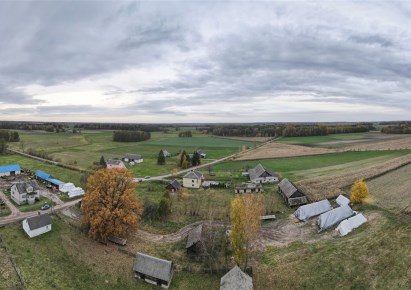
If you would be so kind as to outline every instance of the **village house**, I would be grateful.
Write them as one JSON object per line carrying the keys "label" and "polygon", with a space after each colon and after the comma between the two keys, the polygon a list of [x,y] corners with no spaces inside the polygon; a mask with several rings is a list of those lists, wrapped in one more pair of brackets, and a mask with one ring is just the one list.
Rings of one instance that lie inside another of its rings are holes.
{"label": "village house", "polygon": [[220,281],[220,290],[253,290],[253,285],[252,278],[241,270],[238,266],[236,266],[233,268],[222,277]]}
{"label": "village house", "polygon": [[117,169],[126,168],[124,164],[121,160],[117,160],[111,159],[106,162],[106,165],[109,170],[110,169]]}
{"label": "village house", "polygon": [[138,154],[133,154],[127,153],[129,154],[126,154],[124,158],[123,157],[124,162],[128,162],[141,163],[144,161],[142,155]]}
{"label": "village house", "polygon": [[278,190],[281,195],[286,202],[289,207],[298,205],[302,205],[307,203],[307,198],[304,193],[303,193],[296,188],[288,179],[283,179],[279,184],[278,186]]}
{"label": "village house", "polygon": [[34,204],[36,199],[40,199],[40,191],[41,189],[38,184],[35,180],[33,180],[26,182],[22,182],[16,183],[11,186],[11,199],[19,205],[28,203],[29,204]]}
{"label": "village house", "polygon": [[51,231],[52,225],[52,221],[49,215],[47,214],[44,214],[40,215],[25,219],[22,223],[23,228],[27,235],[31,238],[38,236],[47,232]]}
{"label": "village house", "polygon": [[135,278],[139,279],[144,280],[149,283],[160,286],[166,289],[170,286],[173,274],[173,264],[171,261],[165,260],[137,252],[136,259],[134,265],[133,270],[135,274]]}
{"label": "village house", "polygon": [[164,149],[162,149],[162,150],[164,157],[170,157],[173,155],[171,153]]}
{"label": "village house", "polygon": [[192,170],[186,174],[183,178],[183,186],[187,188],[200,188],[201,185],[204,180],[204,177],[202,173],[198,171],[194,170]]}
{"label": "village house", "polygon": [[200,157],[204,159],[204,157],[205,159],[207,155],[204,150],[200,149],[196,151],[200,156]]}
{"label": "village house", "polygon": [[253,193],[264,192],[263,186],[261,184],[249,183],[242,183],[241,185],[237,186],[234,188],[234,192],[238,194],[239,193]]}
{"label": "village house", "polygon": [[181,185],[179,181],[175,180],[173,180],[173,181],[169,183],[166,187],[166,189],[170,192],[179,192],[181,189]]}
{"label": "village house", "polygon": [[35,178],[38,180],[45,182],[47,186],[49,186],[53,189],[57,189],[59,190],[63,187],[65,183],[62,181],[56,179],[52,176],[49,174],[40,170],[37,170],[35,173]]}
{"label": "village house", "polygon": [[189,232],[187,239],[186,246],[187,253],[192,254],[198,253],[201,251],[201,247],[202,233],[203,226],[204,225],[200,224]]}
{"label": "village house", "polygon": [[18,175],[21,173],[21,169],[19,165],[17,164],[9,164],[11,165],[6,165],[0,166],[0,177],[3,176],[11,176]]}
{"label": "village house", "polygon": [[255,168],[251,169],[248,171],[251,183],[274,183],[279,181],[279,175],[273,172],[271,169],[263,167],[260,163]]}

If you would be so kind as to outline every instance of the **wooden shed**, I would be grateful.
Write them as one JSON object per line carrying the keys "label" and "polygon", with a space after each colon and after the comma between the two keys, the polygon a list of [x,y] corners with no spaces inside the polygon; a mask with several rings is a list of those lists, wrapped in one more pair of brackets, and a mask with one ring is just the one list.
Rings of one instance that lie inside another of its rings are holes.
{"label": "wooden shed", "polygon": [[253,290],[253,285],[252,278],[241,270],[238,266],[236,266],[233,268],[222,277],[220,283],[220,290]]}
{"label": "wooden shed", "polygon": [[294,206],[302,205],[307,203],[307,198],[304,193],[297,189],[297,187],[287,179],[284,179],[279,183],[278,187],[278,191],[281,195],[288,205],[289,207]]}
{"label": "wooden shed", "polygon": [[202,234],[203,226],[204,225],[200,224],[189,232],[187,239],[186,246],[187,253],[191,254],[195,253],[199,253],[201,250],[201,246]]}
{"label": "wooden shed", "polygon": [[141,253],[137,253],[136,258],[133,269],[135,273],[135,278],[143,280],[151,284],[157,285],[162,287],[168,289],[171,283],[172,278],[173,274],[173,264],[171,261],[165,260],[155,257]]}

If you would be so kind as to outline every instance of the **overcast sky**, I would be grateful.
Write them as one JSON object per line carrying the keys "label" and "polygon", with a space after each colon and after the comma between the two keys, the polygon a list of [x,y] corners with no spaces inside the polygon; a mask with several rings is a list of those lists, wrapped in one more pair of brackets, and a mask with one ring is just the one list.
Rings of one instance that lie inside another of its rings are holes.
{"label": "overcast sky", "polygon": [[149,1],[137,2],[115,1],[0,1],[0,120],[9,120],[124,122],[218,122],[345,121],[396,120],[411,119],[411,1],[337,1],[241,1],[220,2],[214,1]]}

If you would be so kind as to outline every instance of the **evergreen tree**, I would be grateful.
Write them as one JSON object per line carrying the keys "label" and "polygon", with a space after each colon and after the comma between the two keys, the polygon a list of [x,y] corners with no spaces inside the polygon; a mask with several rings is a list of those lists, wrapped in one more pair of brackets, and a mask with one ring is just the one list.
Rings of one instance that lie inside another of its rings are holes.
{"label": "evergreen tree", "polygon": [[166,162],[165,157],[163,151],[164,150],[160,150],[159,155],[158,153],[158,157],[157,164],[160,165],[165,165]]}
{"label": "evergreen tree", "polygon": [[105,166],[107,165],[105,161],[104,156],[101,156],[99,164],[103,167],[107,167]]}
{"label": "evergreen tree", "polygon": [[199,153],[196,151],[194,151],[193,156],[191,162],[192,166],[195,166],[200,165],[200,158],[201,160]]}
{"label": "evergreen tree", "polygon": [[183,164],[186,160],[186,152],[184,149],[180,156],[180,160],[178,165],[180,166],[178,167],[184,167],[182,166]]}

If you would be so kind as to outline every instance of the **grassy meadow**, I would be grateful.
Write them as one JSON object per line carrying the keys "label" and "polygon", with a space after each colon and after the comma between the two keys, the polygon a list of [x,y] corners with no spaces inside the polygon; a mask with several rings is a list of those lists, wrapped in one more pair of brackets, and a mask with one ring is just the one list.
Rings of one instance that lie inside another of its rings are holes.
{"label": "grassy meadow", "polygon": [[282,137],[275,142],[290,144],[304,145],[307,144],[314,144],[327,142],[344,141],[350,140],[365,139],[368,135],[368,133],[349,133],[345,134],[335,134],[323,136],[318,136],[296,137]]}

